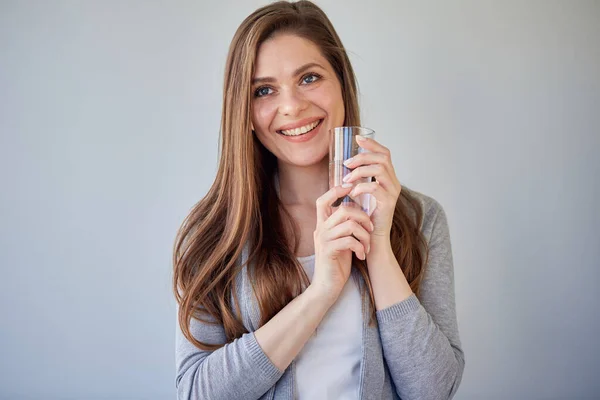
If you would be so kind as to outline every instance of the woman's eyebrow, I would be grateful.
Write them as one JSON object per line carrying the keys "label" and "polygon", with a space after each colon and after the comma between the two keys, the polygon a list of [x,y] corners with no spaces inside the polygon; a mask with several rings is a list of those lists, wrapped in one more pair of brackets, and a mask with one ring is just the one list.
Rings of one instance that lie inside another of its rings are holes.
{"label": "woman's eyebrow", "polygon": [[[313,67],[318,67],[322,69],[325,69],[319,64],[314,62],[310,62],[296,69],[293,74],[294,77],[299,75],[305,71],[306,70]],[[253,78],[252,83],[254,85],[260,83],[272,83],[276,81],[276,79],[272,77],[260,77],[258,78]]]}

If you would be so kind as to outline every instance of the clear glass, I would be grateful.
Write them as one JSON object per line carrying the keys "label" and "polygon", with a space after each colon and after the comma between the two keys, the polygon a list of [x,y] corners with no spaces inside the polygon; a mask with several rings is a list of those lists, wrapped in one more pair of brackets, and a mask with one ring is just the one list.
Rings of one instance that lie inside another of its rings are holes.
{"label": "clear glass", "polygon": [[[355,136],[362,136],[370,138],[374,138],[375,132],[371,129],[365,127],[353,126],[343,126],[330,129],[329,164],[329,188],[344,184],[343,178],[353,171],[343,164],[346,160],[360,153],[368,152],[369,151],[359,146],[356,140]],[[332,205],[335,206],[344,206],[359,207],[369,215],[373,212],[374,206],[372,196],[367,193],[355,197],[345,196]],[[373,179],[370,177],[357,180],[352,183],[355,185],[362,182],[369,182]]]}

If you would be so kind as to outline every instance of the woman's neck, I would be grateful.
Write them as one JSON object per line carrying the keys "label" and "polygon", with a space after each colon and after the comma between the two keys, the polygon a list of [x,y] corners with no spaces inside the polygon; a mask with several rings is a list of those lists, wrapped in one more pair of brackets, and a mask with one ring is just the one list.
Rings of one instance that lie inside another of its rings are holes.
{"label": "woman's neck", "polygon": [[320,163],[304,167],[278,162],[279,189],[281,202],[285,205],[315,206],[315,201],[329,189],[329,180],[328,157],[325,157]]}

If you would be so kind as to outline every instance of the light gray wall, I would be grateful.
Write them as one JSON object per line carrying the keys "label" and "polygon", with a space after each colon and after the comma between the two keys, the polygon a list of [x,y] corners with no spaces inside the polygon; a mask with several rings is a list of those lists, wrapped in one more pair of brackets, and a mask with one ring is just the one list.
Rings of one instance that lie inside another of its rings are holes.
{"label": "light gray wall", "polygon": [[[260,1],[5,1],[0,1],[0,176],[2,181],[0,247],[0,399],[165,399],[174,397],[174,303],[170,288],[172,244],[176,230],[192,205],[206,192],[215,174],[224,57],[235,28]],[[403,184],[437,198],[447,210],[453,240],[459,325],[468,364],[457,399],[580,399],[600,396],[599,242],[600,207],[600,4],[596,1],[466,1],[437,2],[320,0],[351,54],[359,80],[365,124],[375,129],[381,142],[392,149],[395,167]]]}

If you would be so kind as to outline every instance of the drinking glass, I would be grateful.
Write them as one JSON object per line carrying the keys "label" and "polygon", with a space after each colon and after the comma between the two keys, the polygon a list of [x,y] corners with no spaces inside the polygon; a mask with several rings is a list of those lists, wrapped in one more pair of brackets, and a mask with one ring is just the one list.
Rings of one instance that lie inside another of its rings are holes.
{"label": "drinking glass", "polygon": [[[361,153],[370,152],[359,146],[356,140],[356,136],[363,136],[369,138],[374,138],[375,132],[371,129],[365,127],[355,126],[343,126],[330,129],[329,164],[329,188],[344,184],[343,178],[353,170],[346,167],[343,163],[348,159]],[[345,196],[337,200],[332,206],[336,207],[341,205],[344,206],[359,207],[370,216],[374,209],[374,200],[369,192],[355,197]],[[369,177],[356,180],[353,182],[354,186],[359,183],[364,182],[369,182],[373,179]]]}

